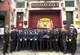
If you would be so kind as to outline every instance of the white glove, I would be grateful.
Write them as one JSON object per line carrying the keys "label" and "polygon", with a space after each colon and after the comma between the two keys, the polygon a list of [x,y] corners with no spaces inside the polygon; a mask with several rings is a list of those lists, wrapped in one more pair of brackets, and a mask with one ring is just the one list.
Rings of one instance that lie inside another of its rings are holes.
{"label": "white glove", "polygon": [[31,39],[30,39],[31,41],[33,40]]}
{"label": "white glove", "polygon": [[55,40],[58,41],[58,39]]}
{"label": "white glove", "polygon": [[22,41],[22,39],[19,40]]}
{"label": "white glove", "polygon": [[26,41],[28,39],[23,39]]}
{"label": "white glove", "polygon": [[36,41],[38,39],[35,38],[34,40]]}
{"label": "white glove", "polygon": [[68,40],[71,41],[71,39]]}

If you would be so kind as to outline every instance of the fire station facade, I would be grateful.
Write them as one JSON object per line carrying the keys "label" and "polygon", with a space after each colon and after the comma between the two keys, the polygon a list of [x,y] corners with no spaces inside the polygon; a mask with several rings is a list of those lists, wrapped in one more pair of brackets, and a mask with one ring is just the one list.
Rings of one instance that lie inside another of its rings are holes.
{"label": "fire station facade", "polygon": [[11,3],[11,4],[13,8],[13,10],[10,14],[10,24],[11,30],[13,27],[22,28],[52,28],[58,26],[65,27],[63,26],[71,27],[69,26],[74,25],[75,28],[78,28],[80,24],[80,20],[78,16],[78,10],[76,2],[76,0],[72,0],[68,1],[69,0],[64,0],[50,1],[32,1],[20,0],[22,1],[15,0],[17,1],[12,0]]}

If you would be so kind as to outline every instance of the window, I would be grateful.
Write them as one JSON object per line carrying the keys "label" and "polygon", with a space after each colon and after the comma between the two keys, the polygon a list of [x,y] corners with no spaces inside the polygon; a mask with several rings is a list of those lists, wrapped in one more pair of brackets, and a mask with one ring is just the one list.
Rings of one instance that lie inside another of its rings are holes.
{"label": "window", "polygon": [[65,1],[65,7],[74,7],[74,1]]}
{"label": "window", "polygon": [[0,27],[4,27],[5,23],[5,16],[0,15]]}
{"label": "window", "polygon": [[0,2],[4,2],[4,0],[0,0]]}
{"label": "window", "polygon": [[17,15],[17,20],[18,22],[22,22],[23,20],[23,12],[18,12]]}
{"label": "window", "polygon": [[25,2],[16,2],[16,8],[24,8],[25,6]]}
{"label": "window", "polygon": [[17,12],[17,28],[23,28],[23,14],[25,13],[21,12]]}

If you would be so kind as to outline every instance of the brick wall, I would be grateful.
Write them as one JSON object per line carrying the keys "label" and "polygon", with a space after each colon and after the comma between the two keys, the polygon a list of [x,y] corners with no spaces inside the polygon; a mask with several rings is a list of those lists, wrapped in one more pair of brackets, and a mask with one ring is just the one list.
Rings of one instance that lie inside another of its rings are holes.
{"label": "brick wall", "polygon": [[10,0],[4,0],[4,2],[0,2],[0,11],[6,11],[5,22],[5,24],[9,24],[10,22],[9,23],[10,17],[10,13],[9,6]]}

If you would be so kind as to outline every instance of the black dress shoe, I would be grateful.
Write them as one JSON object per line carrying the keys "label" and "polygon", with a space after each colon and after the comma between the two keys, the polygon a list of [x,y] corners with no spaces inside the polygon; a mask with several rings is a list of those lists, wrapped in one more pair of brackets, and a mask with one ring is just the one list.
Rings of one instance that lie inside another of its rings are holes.
{"label": "black dress shoe", "polygon": [[75,55],[73,52],[72,55]]}
{"label": "black dress shoe", "polygon": [[8,53],[10,52],[6,52],[4,53]]}
{"label": "black dress shoe", "polygon": [[5,53],[2,54],[5,55]]}
{"label": "black dress shoe", "polygon": [[12,51],[9,52],[12,53]]}
{"label": "black dress shoe", "polygon": [[66,54],[68,52],[64,51],[63,54]]}

